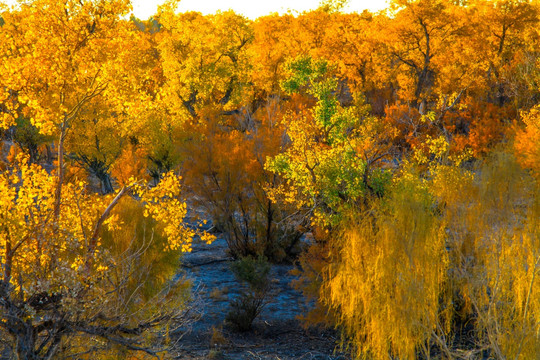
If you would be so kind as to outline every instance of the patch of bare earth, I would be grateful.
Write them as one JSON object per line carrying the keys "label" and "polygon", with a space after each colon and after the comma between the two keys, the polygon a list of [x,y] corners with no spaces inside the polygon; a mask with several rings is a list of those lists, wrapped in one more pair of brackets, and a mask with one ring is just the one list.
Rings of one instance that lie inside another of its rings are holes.
{"label": "patch of bare earth", "polygon": [[239,332],[230,327],[225,321],[231,300],[238,296],[242,286],[236,279],[230,269],[231,259],[228,255],[225,239],[218,239],[211,245],[198,244],[193,246],[193,252],[185,255],[182,260],[183,268],[180,275],[190,280],[196,297],[194,311],[198,318],[191,323],[190,328],[180,329],[174,355],[180,359],[276,359],[345,360],[350,358],[336,350],[336,334],[333,330],[323,329],[304,329],[297,317],[307,311],[309,307],[301,293],[290,285],[295,276],[289,274],[294,265],[273,265],[271,270],[272,286],[271,294],[262,312],[254,322],[252,330],[245,332]]}

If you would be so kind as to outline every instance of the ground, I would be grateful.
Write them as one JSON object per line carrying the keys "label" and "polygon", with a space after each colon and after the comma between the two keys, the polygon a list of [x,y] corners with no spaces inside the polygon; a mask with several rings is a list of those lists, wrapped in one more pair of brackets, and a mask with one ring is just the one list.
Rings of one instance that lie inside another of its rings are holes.
{"label": "ground", "polygon": [[234,330],[225,321],[231,299],[237,296],[241,287],[230,269],[231,259],[228,254],[226,241],[220,236],[213,244],[195,244],[192,252],[184,255],[182,261],[182,272],[178,275],[191,280],[194,291],[198,318],[187,328],[181,329],[175,355],[180,359],[266,359],[287,360],[292,359],[317,360],[345,360],[350,358],[336,350],[337,333],[331,329],[323,329],[317,328],[305,329],[297,317],[305,313],[310,306],[299,291],[291,287],[291,281],[296,278],[289,273],[295,266],[291,264],[272,265],[271,275],[272,281],[272,294],[259,317],[255,321],[252,330],[242,333]]}

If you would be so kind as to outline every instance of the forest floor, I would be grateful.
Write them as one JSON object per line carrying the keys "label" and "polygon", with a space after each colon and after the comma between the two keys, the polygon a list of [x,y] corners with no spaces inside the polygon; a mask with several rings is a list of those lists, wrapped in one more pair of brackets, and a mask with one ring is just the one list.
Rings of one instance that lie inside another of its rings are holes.
{"label": "forest floor", "polygon": [[228,256],[227,242],[220,236],[211,244],[194,244],[192,252],[184,255],[182,259],[182,269],[179,275],[191,281],[196,301],[194,308],[199,316],[186,328],[181,330],[181,337],[177,343],[176,354],[178,359],[261,359],[290,360],[294,359],[313,360],[347,360],[348,356],[336,350],[337,333],[333,330],[316,328],[304,329],[298,316],[305,314],[309,307],[301,293],[297,290],[291,287],[291,283],[296,277],[290,273],[294,266],[289,264],[280,264],[272,265],[271,273],[271,295],[261,314],[254,321],[252,330],[242,333],[233,329],[225,320],[231,302],[239,293],[242,286],[235,277],[230,268],[232,258]]}

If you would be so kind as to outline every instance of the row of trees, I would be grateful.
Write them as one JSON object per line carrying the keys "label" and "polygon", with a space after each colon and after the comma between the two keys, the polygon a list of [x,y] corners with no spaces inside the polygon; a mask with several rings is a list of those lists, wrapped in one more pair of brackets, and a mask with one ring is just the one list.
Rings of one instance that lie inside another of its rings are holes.
{"label": "row of trees", "polygon": [[[212,237],[183,223],[187,205],[202,207],[227,240],[233,257],[264,256],[274,261],[295,260],[300,253],[304,290],[317,298],[319,306],[309,319],[339,325],[356,355],[376,358],[430,356],[457,358],[482,354],[499,358],[531,359],[540,355],[539,225],[540,115],[538,111],[539,5],[535,2],[507,0],[497,1],[395,0],[384,13],[341,14],[338,1],[299,15],[270,15],[251,21],[231,11],[205,16],[198,13],[176,13],[176,1],[168,1],[147,21],[126,18],[131,6],[128,0],[33,0],[2,11],[0,41],[3,71],[0,81],[0,120],[4,152],[1,165],[0,258],[3,275],[0,289],[1,321],[9,347],[22,359],[37,359],[124,348],[156,353],[148,343],[167,348],[165,329],[184,318],[185,286],[171,281],[180,251],[189,251],[193,237],[211,242]],[[163,341],[138,336],[154,327]],[[315,239],[306,250],[300,238],[308,231]]]}

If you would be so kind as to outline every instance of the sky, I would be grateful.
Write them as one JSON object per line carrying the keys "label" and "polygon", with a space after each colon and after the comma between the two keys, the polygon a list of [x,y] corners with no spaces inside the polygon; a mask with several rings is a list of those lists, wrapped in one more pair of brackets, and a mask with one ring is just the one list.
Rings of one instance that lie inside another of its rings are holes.
{"label": "sky", "polygon": [[[197,11],[206,14],[212,14],[219,10],[225,11],[231,9],[240,14],[252,19],[274,12],[283,13],[289,9],[293,10],[302,11],[314,9],[318,7],[320,0],[181,0],[178,9],[180,12],[189,11]],[[135,16],[141,19],[147,19],[156,12],[158,4],[162,3],[164,0],[132,0]],[[354,11],[361,12],[365,9],[373,11],[381,10],[387,7],[385,0],[349,0],[349,4],[344,11]]]}

